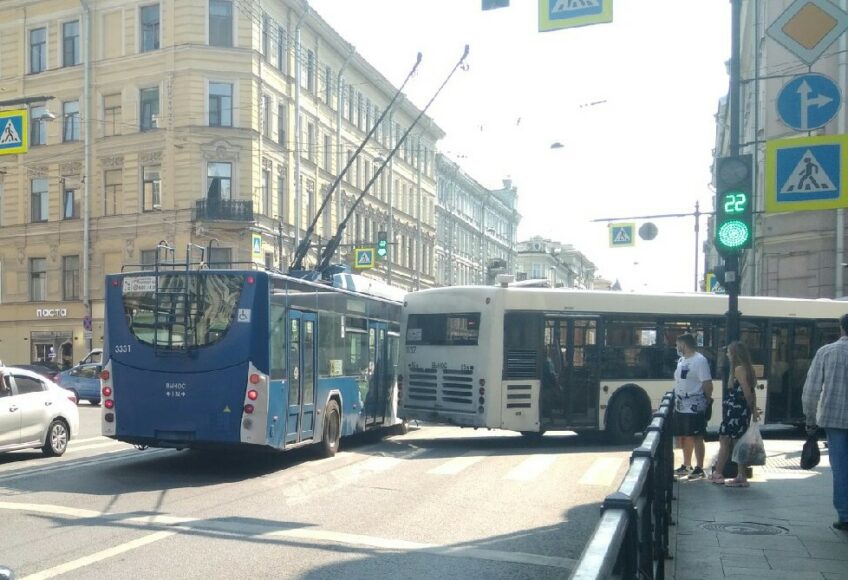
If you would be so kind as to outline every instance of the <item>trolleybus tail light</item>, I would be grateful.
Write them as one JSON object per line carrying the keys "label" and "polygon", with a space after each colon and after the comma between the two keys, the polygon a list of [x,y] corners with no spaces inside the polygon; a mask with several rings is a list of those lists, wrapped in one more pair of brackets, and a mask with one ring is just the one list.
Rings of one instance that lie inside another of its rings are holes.
{"label": "trolleybus tail light", "polygon": [[105,408],[109,409],[113,409],[115,405],[113,400],[111,399],[106,399],[103,404],[104,404]]}
{"label": "trolleybus tail light", "polygon": [[481,396],[485,395],[485,389],[484,387],[480,387],[479,389],[479,393]]}
{"label": "trolleybus tail light", "polygon": [[249,400],[254,401],[258,398],[258,392],[252,389],[247,392],[247,397]]}
{"label": "trolleybus tail light", "polygon": [[252,373],[249,378],[249,382],[254,385],[258,384],[261,380],[260,374]]}
{"label": "trolleybus tail light", "polygon": [[115,287],[119,286],[120,282],[118,279],[113,279],[112,282],[112,286]]}
{"label": "trolleybus tail light", "polygon": [[252,414],[254,411],[254,406],[251,404],[245,404],[244,407],[244,412],[248,414]]}
{"label": "trolleybus tail light", "polygon": [[247,283],[251,285],[255,283],[255,278],[252,276],[247,276],[247,280],[246,278]]}
{"label": "trolleybus tail light", "polygon": [[479,379],[479,385],[482,387],[484,387],[486,383],[486,382],[484,378],[480,378],[482,379]]}
{"label": "trolleybus tail light", "polygon": [[479,404],[482,405],[485,403],[485,398],[482,396],[480,396],[479,399]]}
{"label": "trolleybus tail light", "polygon": [[106,413],[104,416],[104,420],[108,423],[113,423],[114,421],[114,414],[112,413]]}
{"label": "trolleybus tail light", "polygon": [[102,370],[100,374],[100,378],[103,380],[109,380],[110,376],[110,372],[107,370]]}
{"label": "trolleybus tail light", "polygon": [[111,387],[108,386],[104,386],[102,390],[102,395],[105,397],[111,397],[112,395],[112,391]]}

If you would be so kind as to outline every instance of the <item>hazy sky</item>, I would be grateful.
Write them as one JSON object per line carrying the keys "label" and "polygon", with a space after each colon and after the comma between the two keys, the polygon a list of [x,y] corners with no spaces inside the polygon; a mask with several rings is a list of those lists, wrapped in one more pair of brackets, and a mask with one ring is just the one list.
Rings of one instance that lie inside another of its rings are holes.
{"label": "hazy sky", "polygon": [[[573,244],[597,265],[600,275],[620,280],[625,290],[690,291],[694,288],[695,244],[694,217],[657,219],[659,234],[651,243],[638,239],[635,248],[609,248],[607,226],[592,219],[692,212],[698,200],[702,211],[711,211],[710,171],[718,99],[726,94],[728,81],[725,64],[730,54],[730,4],[729,0],[615,0],[614,23],[537,33],[537,0],[511,0],[510,7],[482,12],[480,0],[309,0],[312,7],[397,87],[414,64],[417,51],[424,53],[418,76],[408,84],[407,96],[420,107],[426,103],[460,57],[465,44],[470,44],[469,70],[457,73],[428,112],[447,135],[437,146],[484,186],[495,189],[508,176],[518,188],[520,213],[519,240],[538,235]],[[706,217],[702,217],[699,244],[705,239]],[[550,149],[553,142],[561,142],[564,148]],[[699,251],[700,277],[704,258]]]}

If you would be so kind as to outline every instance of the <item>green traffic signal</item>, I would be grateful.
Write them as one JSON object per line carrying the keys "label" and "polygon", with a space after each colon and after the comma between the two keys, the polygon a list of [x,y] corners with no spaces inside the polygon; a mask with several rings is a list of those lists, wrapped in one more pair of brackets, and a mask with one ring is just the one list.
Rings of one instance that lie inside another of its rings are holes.
{"label": "green traffic signal", "polygon": [[388,245],[387,232],[379,231],[378,234],[378,240],[376,249],[376,253],[379,258],[385,259],[388,254]]}
{"label": "green traffic signal", "polygon": [[716,159],[716,202],[715,245],[719,253],[725,256],[736,253],[752,246],[753,235],[752,210],[752,160],[750,154]]}

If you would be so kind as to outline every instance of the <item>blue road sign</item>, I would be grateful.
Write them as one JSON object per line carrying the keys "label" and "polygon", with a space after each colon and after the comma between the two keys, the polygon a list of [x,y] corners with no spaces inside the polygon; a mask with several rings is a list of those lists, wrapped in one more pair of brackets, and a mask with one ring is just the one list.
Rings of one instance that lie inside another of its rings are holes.
{"label": "blue road sign", "polygon": [[777,150],[776,169],[777,185],[776,198],[778,203],[838,199],[840,191],[840,168],[841,144],[823,144],[814,146],[804,146]]}
{"label": "blue road sign", "polygon": [[798,131],[810,131],[826,125],[839,112],[842,97],[838,85],[828,77],[820,74],[811,73],[798,76],[785,85],[778,94],[776,106],[779,117],[784,124]]}
{"label": "blue road sign", "polygon": [[612,22],[612,0],[539,0],[539,31],[547,31],[593,24]]}
{"label": "blue road sign", "polygon": [[27,137],[28,133],[28,111],[24,109],[22,110],[16,110],[0,111],[0,155],[26,153],[28,149]]}
{"label": "blue road sign", "polygon": [[355,248],[354,253],[354,268],[359,269],[369,269],[374,267],[374,250],[373,246],[368,248]]}
{"label": "blue road sign", "polygon": [[635,238],[634,234],[635,228],[635,223],[612,223],[609,225],[610,247],[624,247],[633,246],[635,243]]}

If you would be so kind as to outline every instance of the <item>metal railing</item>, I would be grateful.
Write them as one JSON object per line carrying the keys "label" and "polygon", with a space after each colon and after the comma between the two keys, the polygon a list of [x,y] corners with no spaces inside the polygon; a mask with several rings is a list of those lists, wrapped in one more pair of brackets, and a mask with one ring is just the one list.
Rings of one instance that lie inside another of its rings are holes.
{"label": "metal railing", "polygon": [[665,563],[669,556],[669,527],[671,520],[671,510],[673,478],[673,442],[671,424],[673,393],[667,393],[654,414],[643,441],[632,453],[630,466],[618,490],[606,497],[601,507],[601,518],[575,569],[570,578],[582,580],[615,578],[628,579],[652,579],[663,580],[665,576]]}
{"label": "metal railing", "polygon": [[254,221],[253,204],[252,200],[214,199],[196,199],[194,220],[214,220],[245,221],[250,222]]}

